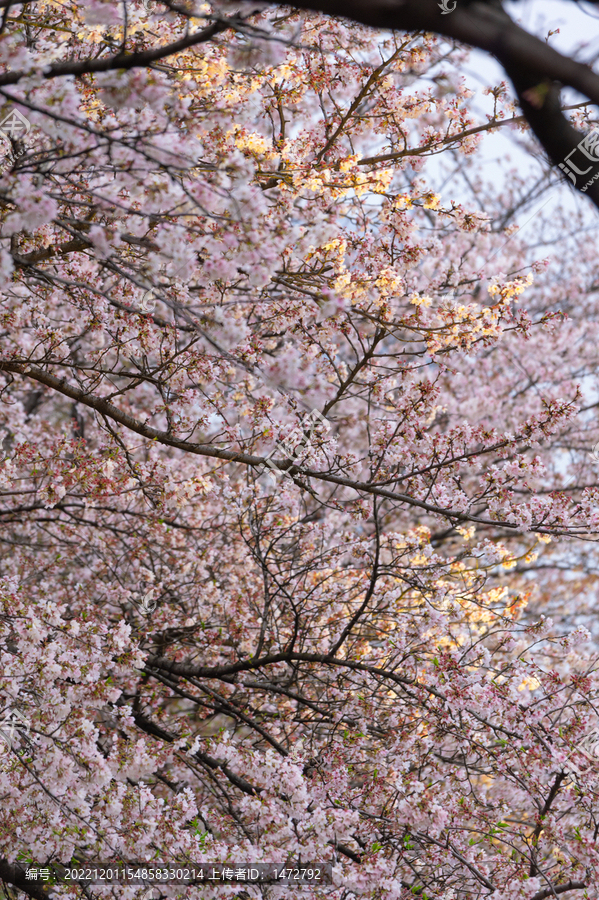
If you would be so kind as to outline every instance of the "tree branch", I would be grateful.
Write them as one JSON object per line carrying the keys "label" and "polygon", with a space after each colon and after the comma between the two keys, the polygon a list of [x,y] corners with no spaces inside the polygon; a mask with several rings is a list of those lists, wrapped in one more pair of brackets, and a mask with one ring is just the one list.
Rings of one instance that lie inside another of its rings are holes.
{"label": "tree branch", "polygon": [[[186,36],[170,44],[144,51],[127,54],[120,53],[106,59],[84,60],[75,62],[59,63],[46,66],[42,76],[48,79],[69,76],[81,77],[83,75],[114,70],[128,70],[134,68],[146,67],[157,61],[179,53],[194,46],[211,40],[217,35],[225,31],[234,24],[238,25],[242,23],[238,17],[232,17],[231,20],[220,20],[214,22],[201,31]],[[0,75],[0,87],[18,83],[22,78],[30,77],[33,73],[27,69]]]}
{"label": "tree branch", "polygon": [[546,900],[546,898],[565,893],[569,891],[583,889],[588,886],[582,881],[573,881],[571,880],[562,885],[550,886],[539,891],[532,896],[529,900]]}
{"label": "tree branch", "polygon": [[[27,362],[0,361],[0,370],[30,377],[39,382],[117,422],[132,431],[144,437],[181,450],[210,458],[239,463],[254,468],[261,468],[267,465],[267,458],[242,452],[221,449],[211,444],[198,444],[175,438],[138,420],[119,409],[108,400],[91,394],[68,383],[65,377],[61,379]],[[471,522],[496,528],[503,528],[518,532],[520,526],[516,523],[491,519],[438,506],[397,491],[390,490],[371,483],[310,469],[305,469],[288,460],[269,460],[270,464],[282,472],[297,474],[323,482],[350,488],[359,493],[365,493],[403,503],[455,522]],[[586,530],[552,528],[533,521],[529,529],[537,533],[556,534],[587,534]]]}
{"label": "tree branch", "polygon": [[22,891],[34,900],[49,900],[49,895],[45,887],[33,881],[27,880],[25,876],[25,869],[17,863],[10,863],[3,858],[0,862],[0,879]]}
{"label": "tree branch", "polygon": [[[216,760],[204,752],[198,749],[195,753],[196,758],[202,763],[212,770],[216,770],[220,769],[231,783],[243,792],[252,796],[256,796],[260,793],[261,789],[253,786],[245,779],[232,772],[225,761]],[[169,743],[175,742],[175,737],[160,726],[153,722],[141,712],[134,712],[133,717],[136,725],[147,734]]]}

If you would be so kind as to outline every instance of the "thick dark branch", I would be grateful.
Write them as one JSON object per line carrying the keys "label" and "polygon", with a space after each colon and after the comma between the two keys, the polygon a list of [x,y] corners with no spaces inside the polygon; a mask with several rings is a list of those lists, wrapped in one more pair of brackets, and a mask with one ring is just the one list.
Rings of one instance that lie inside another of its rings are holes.
{"label": "thick dark branch", "polygon": [[[559,83],[546,81],[539,83],[535,75],[528,72],[521,63],[518,67],[506,66],[506,71],[511,79],[518,96],[519,103],[532,130],[545,150],[551,162],[556,166],[566,162],[566,158],[580,142],[583,136],[572,126],[561,110]],[[591,184],[593,175],[599,172],[599,164],[586,160],[586,168],[590,169],[587,175],[578,177],[575,185],[578,190],[588,185],[584,193],[591,198],[594,204],[599,208],[599,180]],[[579,158],[574,162],[579,164],[586,159],[579,151]]]}
{"label": "thick dark branch", "polygon": [[[56,256],[83,251],[93,246],[91,241],[82,236],[71,240],[59,246],[53,244],[46,248],[41,248],[30,252],[24,255],[13,254],[13,258],[16,268],[22,268],[49,260]],[[143,247],[155,251],[159,249],[155,243],[146,239],[127,234],[120,234],[121,240],[130,245]],[[84,230],[91,228],[91,223],[81,223],[78,228]]]}
{"label": "thick dark branch", "polygon": [[542,900],[574,890],[579,890],[583,889],[587,886],[585,882],[579,881],[569,881],[564,884],[548,887],[539,891],[532,896],[530,900]]}
{"label": "thick dark branch", "polygon": [[10,863],[5,860],[0,860],[0,879],[22,891],[34,900],[49,900],[49,895],[45,887],[33,881],[27,880],[25,876],[25,869],[17,863]]}
{"label": "thick dark branch", "polygon": [[[195,753],[196,758],[207,767],[213,770],[220,769],[227,778],[229,782],[245,793],[254,796],[258,795],[261,789],[253,786],[248,781],[232,772],[225,761],[216,760],[201,750],[197,750]],[[175,740],[174,736],[152,721],[141,712],[134,712],[133,715],[136,725],[147,734],[171,744]]]}
{"label": "thick dark branch", "polygon": [[20,268],[50,259],[58,255],[62,255],[87,249],[91,244],[91,242],[74,239],[59,246],[52,245],[47,248],[43,248],[30,252],[23,256],[14,253],[13,257],[16,268]]}

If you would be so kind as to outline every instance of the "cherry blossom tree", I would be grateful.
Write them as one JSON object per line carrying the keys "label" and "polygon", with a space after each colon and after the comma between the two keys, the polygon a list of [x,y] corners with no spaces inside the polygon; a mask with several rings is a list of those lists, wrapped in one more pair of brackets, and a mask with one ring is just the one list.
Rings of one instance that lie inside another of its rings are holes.
{"label": "cherry blossom tree", "polygon": [[[302,886],[306,898],[532,899],[597,897],[599,773],[593,764],[598,711],[595,543],[599,529],[597,386],[599,263],[584,209],[553,201],[521,235],[516,221],[556,183],[550,169],[524,176],[506,162],[490,175],[483,151],[501,130],[528,146],[531,132],[505,82],[487,87],[490,114],[481,117],[462,71],[469,50],[429,31],[375,31],[364,25],[285,8],[91,2],[69,5],[40,1],[2,5],[1,323],[1,390],[0,873],[5,897],[141,897],[141,886],[52,884],[26,876],[28,866],[110,861],[130,865],[306,862],[332,865],[332,882]],[[208,883],[155,885],[155,897],[296,897],[297,886]],[[593,127],[587,104],[568,111],[573,129]]]}
{"label": "cherry blossom tree", "polygon": [[[586,34],[581,35],[581,49],[566,56],[552,45],[551,39],[560,29],[548,30],[547,35],[535,36],[522,27],[508,12],[501,0],[404,0],[396,3],[379,0],[299,0],[296,7],[347,17],[355,21],[379,28],[429,31],[452,38],[481,49],[490,54],[502,65],[514,89],[521,109],[551,163],[565,171],[576,189],[586,193],[599,208],[599,185],[595,179],[586,185],[575,177],[583,172],[575,160],[571,169],[567,163],[582,152],[582,161],[588,171],[597,169],[596,137],[587,145],[590,136],[577,130],[570,118],[563,113],[562,88],[569,87],[597,105],[599,101],[599,75],[593,70],[594,58],[589,59],[589,48]],[[592,21],[597,18],[594,8],[599,6],[598,0],[586,0],[581,6]],[[563,12],[566,18],[573,8],[571,3],[563,2]],[[590,159],[594,166],[587,166]]]}

